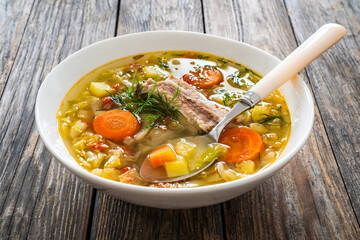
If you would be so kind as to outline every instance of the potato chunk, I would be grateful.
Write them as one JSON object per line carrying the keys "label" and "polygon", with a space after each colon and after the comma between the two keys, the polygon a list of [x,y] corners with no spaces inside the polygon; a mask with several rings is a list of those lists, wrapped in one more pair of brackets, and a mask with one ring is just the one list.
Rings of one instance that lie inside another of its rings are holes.
{"label": "potato chunk", "polygon": [[257,123],[251,123],[250,126],[251,129],[257,132],[261,135],[262,135],[266,133],[267,129],[263,124]]}
{"label": "potato chunk", "polygon": [[101,178],[102,177],[112,180],[118,181],[120,174],[121,176],[122,171],[117,169],[111,168],[104,168],[101,174]]}
{"label": "potato chunk", "polygon": [[92,94],[98,97],[104,97],[109,95],[114,92],[114,89],[111,88],[110,85],[104,82],[91,82],[89,89]]}
{"label": "potato chunk", "polygon": [[165,162],[165,167],[168,177],[176,177],[188,174],[189,172],[187,162],[185,159],[181,158],[177,159],[179,160],[169,162]]}
{"label": "potato chunk", "polygon": [[157,66],[145,66],[143,69],[143,71],[145,75],[145,77],[150,78],[155,78],[153,79],[160,78],[165,78],[170,75],[169,74],[168,72],[162,69]]}
{"label": "potato chunk", "polygon": [[251,174],[255,172],[255,165],[254,161],[250,160],[245,160],[247,161],[243,161],[237,164],[236,165],[237,168],[239,172],[249,174]]}
{"label": "potato chunk", "polygon": [[181,141],[176,144],[174,148],[176,153],[181,156],[185,157],[186,158],[190,157],[194,154],[196,149],[196,145],[195,144],[185,140],[186,139],[181,139]]}

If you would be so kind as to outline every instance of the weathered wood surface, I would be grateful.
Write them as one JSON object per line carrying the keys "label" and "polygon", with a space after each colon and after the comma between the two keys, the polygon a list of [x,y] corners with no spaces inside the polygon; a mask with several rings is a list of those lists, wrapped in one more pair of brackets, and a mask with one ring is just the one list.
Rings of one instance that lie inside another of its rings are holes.
{"label": "weathered wood surface", "polygon": [[[322,1],[319,9],[313,8],[309,1],[286,1],[287,7],[297,40],[300,44],[314,31],[322,25],[328,22],[337,22],[345,26],[348,32],[344,39],[318,59],[306,69],[306,73],[310,81],[314,94],[316,102],[319,108],[324,125],[330,141],[333,153],[335,156],[349,195],[357,216],[358,222],[360,218],[360,126],[360,56],[360,6],[359,1],[333,1]],[[321,15],[320,19],[315,15]],[[307,11],[302,11],[302,9],[307,9]]]}
{"label": "weathered wood surface", "polygon": [[[3,33],[0,38],[0,160],[0,239],[85,239],[291,239],[360,239],[359,227],[360,201],[358,197],[360,182],[359,108],[360,50],[360,2],[355,0],[301,1],[204,0],[136,1],[125,0],[91,1],[48,1],[2,0],[0,4],[0,28]],[[52,67],[74,51],[95,41],[117,35],[150,30],[186,30],[204,32],[247,42],[283,58],[320,26],[328,22],[337,22],[347,26],[348,36],[302,72],[301,76],[309,85],[316,101],[315,119],[313,131],[306,145],[284,169],[256,189],[228,202],[209,207],[189,210],[162,210],[138,206],[121,201],[95,190],[75,177],[53,159],[40,140],[35,126],[33,113],[36,93],[41,82]]]}
{"label": "weathered wood surface", "polygon": [[[226,235],[231,239],[239,237],[238,233],[248,231],[247,239],[262,239],[270,237],[278,237],[288,239],[304,238],[341,239],[356,239],[360,237],[357,221],[350,202],[327,136],[318,109],[316,109],[314,126],[314,130],[305,146],[295,158],[282,171],[255,190],[226,203],[224,209]],[[219,18],[223,15],[235,17],[231,18],[222,18],[223,22],[211,21],[205,21],[206,32],[212,34],[233,38],[241,35],[241,40],[263,49],[281,58],[289,54],[297,45],[291,24],[287,15],[286,5],[279,1],[253,1],[248,0],[236,2],[232,6],[232,1],[224,2],[222,7],[212,1],[204,2],[204,15]],[[340,74],[332,70],[331,65],[322,63],[322,67],[324,72],[332,72],[334,76]],[[332,50],[338,53],[345,50],[336,45]],[[233,26],[232,29],[223,28],[224,25]],[[302,74],[303,79],[308,81],[307,75]],[[235,224],[234,219],[239,219]],[[317,61],[311,66],[319,63]],[[311,35],[310,31],[307,36]],[[220,7],[221,11],[217,11]]]}
{"label": "weathered wood surface", "polygon": [[95,210],[93,222],[94,223],[91,234],[91,239],[196,239],[224,239],[223,234],[221,216],[221,210],[220,205],[202,208],[186,210],[165,210],[138,206],[115,199],[103,193],[99,193],[97,197],[97,204]]}
{"label": "weathered wood surface", "polygon": [[[17,9],[19,17],[6,18],[6,21],[19,21],[15,23],[2,25],[1,30],[18,31],[18,36],[14,34],[12,38],[6,40],[13,44],[7,43],[1,46],[0,56],[10,54],[4,68],[0,72],[6,72],[8,68],[12,68],[2,95],[0,105],[0,137],[0,239],[85,239],[90,219],[92,197],[94,193],[92,188],[71,174],[53,158],[45,148],[37,133],[34,120],[34,112],[35,98],[41,82],[46,74],[58,63],[76,50],[92,42],[113,36],[115,29],[118,0],[101,4],[96,1],[35,1],[30,14],[28,4],[33,4],[29,1],[16,2],[15,6],[10,8],[12,1],[2,4],[2,11],[8,16],[13,8]],[[22,7],[24,12],[20,15]],[[11,28],[16,25],[16,29]]]}
{"label": "weathered wood surface", "polygon": [[2,31],[0,37],[0,44],[1,48],[0,55],[0,96],[2,95],[5,85],[10,73],[15,59],[17,55],[20,43],[23,37],[24,30],[27,25],[29,16],[33,5],[33,1],[13,0],[15,1],[0,1],[0,28]]}
{"label": "weathered wood surface", "polygon": [[136,0],[132,1],[128,0],[121,0],[118,25],[117,35],[129,34],[130,33],[146,31],[167,30],[181,30],[203,32],[203,20],[201,4],[201,0],[169,0],[165,1],[161,0]]}

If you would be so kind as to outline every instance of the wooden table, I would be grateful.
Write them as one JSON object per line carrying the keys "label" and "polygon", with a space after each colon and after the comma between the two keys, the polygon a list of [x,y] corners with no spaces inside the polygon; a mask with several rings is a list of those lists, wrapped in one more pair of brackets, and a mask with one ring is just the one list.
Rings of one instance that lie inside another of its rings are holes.
{"label": "wooden table", "polygon": [[[359,221],[360,217],[360,98],[360,0],[331,0],[327,1],[307,0],[193,0],[138,0],[76,1],[0,0],[0,227],[0,239],[232,239],[360,239]],[[49,71],[63,59],[77,50],[99,40],[130,33],[152,30],[187,30],[222,36],[242,41],[263,49],[280,58],[284,58],[319,27],[327,22],[336,22],[344,25],[348,31],[347,37],[310,65],[300,74],[311,90],[315,101],[315,120],[313,130],[306,145],[286,167],[273,177],[252,191],[225,203],[203,208],[187,210],[163,210],[133,205],[116,199],[96,190],[69,172],[53,158],[39,137],[34,120],[35,98],[41,83]]]}

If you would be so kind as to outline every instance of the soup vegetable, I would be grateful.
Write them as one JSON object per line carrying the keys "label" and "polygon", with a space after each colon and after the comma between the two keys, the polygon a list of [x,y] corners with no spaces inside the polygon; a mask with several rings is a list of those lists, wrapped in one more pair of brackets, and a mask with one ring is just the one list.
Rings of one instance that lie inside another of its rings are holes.
{"label": "soup vegetable", "polygon": [[[240,97],[260,80],[261,76],[240,64],[209,54],[194,52],[169,51],[137,55],[114,61],[98,68],[83,77],[69,92],[63,102],[57,115],[59,131],[69,152],[83,168],[96,175],[116,181],[144,186],[169,188],[194,187],[215,184],[242,178],[265,168],[275,161],[287,144],[291,126],[289,110],[283,96],[277,90],[250,109],[237,116],[222,133],[217,144],[205,138],[196,138],[192,137],[209,132],[236,103]],[[139,175],[139,169],[146,158],[153,168],[163,171],[169,177],[178,177],[200,168],[205,163],[217,159],[213,165],[195,176],[183,181],[171,183],[152,183],[145,180]]]}

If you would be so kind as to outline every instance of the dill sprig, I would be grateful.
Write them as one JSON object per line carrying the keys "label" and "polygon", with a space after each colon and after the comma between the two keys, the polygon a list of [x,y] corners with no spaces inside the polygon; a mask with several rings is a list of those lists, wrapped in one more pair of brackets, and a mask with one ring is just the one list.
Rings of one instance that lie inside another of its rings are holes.
{"label": "dill sprig", "polygon": [[217,91],[219,94],[223,93],[222,99],[223,103],[224,106],[233,107],[239,100],[242,94],[241,93],[233,92],[229,92],[225,90],[223,91]]}
{"label": "dill sprig", "polygon": [[226,91],[223,97],[223,102],[224,106],[231,106],[233,101],[233,100],[229,93],[227,92]]}
{"label": "dill sprig", "polygon": [[124,109],[129,111],[138,116],[142,122],[148,123],[144,128],[152,128],[156,126],[162,122],[166,117],[170,117],[176,120],[181,114],[180,109],[179,111],[178,97],[180,93],[179,85],[173,97],[169,101],[165,93],[160,93],[157,87],[157,79],[155,82],[150,92],[146,94],[142,94],[143,86],[139,83],[139,79],[136,75],[133,83],[130,87],[126,87],[122,92],[114,94],[110,96],[114,103],[117,104],[119,109]]}
{"label": "dill sprig", "polygon": [[169,65],[168,65],[166,60],[161,57],[158,57],[158,65],[160,68],[167,69],[169,68]]}
{"label": "dill sprig", "polygon": [[262,114],[260,115],[265,115],[266,117],[262,119],[260,123],[262,124],[271,122],[272,121],[276,119],[278,119],[282,122],[280,126],[281,127],[288,124],[284,119],[282,116],[271,116],[267,114]]}
{"label": "dill sprig", "polygon": [[195,56],[199,59],[203,59],[206,60],[210,58],[210,57],[202,54],[198,54]]}
{"label": "dill sprig", "polygon": [[228,63],[228,61],[227,61],[223,58],[219,58],[216,60],[222,64],[219,64],[221,68],[225,67]]}
{"label": "dill sprig", "polygon": [[277,108],[273,108],[271,109],[276,110],[278,111],[280,115],[276,116],[271,116],[267,114],[260,114],[265,116],[266,116],[266,117],[262,119],[261,124],[266,123],[268,123],[276,119],[278,119],[282,122],[280,126],[281,127],[285,125],[289,125],[290,123],[285,120],[283,116],[281,116],[282,108],[282,106],[280,106],[276,109]]}

